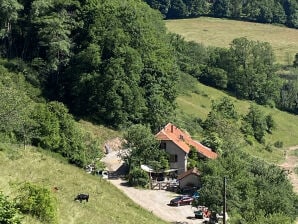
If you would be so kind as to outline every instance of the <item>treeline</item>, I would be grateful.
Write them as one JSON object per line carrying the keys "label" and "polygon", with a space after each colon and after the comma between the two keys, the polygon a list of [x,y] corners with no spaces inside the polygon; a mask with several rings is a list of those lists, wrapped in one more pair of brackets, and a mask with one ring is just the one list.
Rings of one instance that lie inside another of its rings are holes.
{"label": "treeline", "polygon": [[[260,106],[252,104],[247,114],[239,114],[229,97],[224,97],[212,103],[212,108],[205,120],[200,120],[190,121],[185,124],[189,127],[195,127],[196,131],[201,130],[200,133],[203,137],[202,143],[210,147],[218,153],[219,157],[214,160],[205,160],[199,157],[197,151],[191,149],[188,155],[187,165],[188,169],[198,167],[201,173],[201,183],[202,187],[198,190],[199,194],[199,199],[192,205],[205,205],[211,210],[220,213],[222,210],[223,194],[223,177],[227,178],[227,211],[230,218],[228,223],[246,223],[251,224],[260,223],[293,223],[297,215],[297,205],[298,199],[297,195],[293,192],[293,188],[285,172],[277,166],[273,164],[269,164],[262,160],[245,153],[241,149],[247,144],[254,145],[256,140],[266,145],[265,150],[270,151],[276,147],[280,147],[278,140],[273,146],[270,142],[265,143],[264,136],[271,134],[275,127],[274,120],[270,114],[265,114],[260,110]],[[148,173],[141,169],[140,164],[147,164],[153,167],[157,170],[163,170],[168,168],[168,156],[163,151],[159,149],[159,143],[151,132],[148,127],[141,125],[132,125],[125,134],[126,145],[130,152],[121,155],[129,168],[128,180],[131,185],[145,187],[149,182]]]}
{"label": "treeline", "polygon": [[217,212],[222,212],[223,192],[223,180],[226,176],[227,189],[226,193],[227,203],[227,210],[230,218],[228,223],[249,223],[253,224],[258,223],[293,223],[297,215],[297,195],[293,192],[293,188],[285,172],[274,164],[269,164],[264,161],[246,153],[241,150],[246,144],[254,145],[254,139],[266,145],[265,150],[270,152],[276,147],[280,147],[279,142],[269,142],[265,143],[264,136],[272,133],[275,128],[275,123],[273,117],[269,114],[265,114],[261,111],[259,106],[252,104],[246,114],[238,114],[234,105],[228,97],[224,97],[212,103],[212,108],[205,120],[199,122],[201,129],[201,133],[204,137],[202,141],[204,144],[215,149],[220,156],[215,160],[202,161],[192,155],[189,165],[198,167],[202,174],[202,188],[198,190],[200,196],[196,204],[199,205],[204,205]]}
{"label": "treeline", "polygon": [[[226,91],[241,99],[246,99],[254,101],[262,105],[267,105],[298,114],[298,83],[297,78],[291,79],[283,79],[278,76],[277,71],[279,67],[275,62],[275,58],[273,50],[269,43],[249,40],[246,38],[237,38],[232,41],[229,48],[210,47],[206,47],[201,44],[193,42],[187,42],[179,35],[173,34],[171,41],[176,50],[177,62],[181,72],[191,75],[204,84]],[[293,59],[292,71],[296,78],[298,73],[295,65],[297,59]]]}
{"label": "treeline", "polygon": [[1,4],[0,14],[2,19],[0,25],[0,56],[9,59],[17,58],[22,61],[34,72],[28,71],[25,75],[27,80],[41,88],[47,99],[60,101],[65,103],[73,114],[114,127],[124,127],[134,123],[147,123],[154,129],[165,123],[174,111],[174,101],[176,97],[175,83],[177,79],[175,61],[173,49],[170,45],[165,26],[159,13],[152,9],[145,3],[137,0],[123,1],[118,0],[110,1],[99,0],[89,1],[70,0],[66,1],[56,0],[52,1],[36,0],[3,0]]}
{"label": "treeline", "polygon": [[163,14],[165,18],[170,19],[191,18],[203,16],[210,16],[222,18],[230,18],[240,20],[245,20],[263,23],[270,23],[283,24],[289,27],[298,28],[298,2],[295,0],[267,0],[263,1],[253,0],[245,0],[247,1],[239,0],[145,0],[152,8],[157,9]]}
{"label": "treeline", "polygon": [[[17,143],[21,144],[24,148],[28,145],[33,145],[60,154],[66,158],[69,162],[81,167],[92,162],[97,158],[101,158],[102,154],[98,141],[89,134],[83,131],[81,127],[76,122],[71,114],[69,114],[68,110],[63,104],[56,101],[46,102],[44,98],[40,96],[40,90],[34,87],[26,81],[22,73],[10,72],[0,64],[0,141],[3,143],[7,142],[16,144]],[[6,61],[1,61],[10,68],[13,64]]]}

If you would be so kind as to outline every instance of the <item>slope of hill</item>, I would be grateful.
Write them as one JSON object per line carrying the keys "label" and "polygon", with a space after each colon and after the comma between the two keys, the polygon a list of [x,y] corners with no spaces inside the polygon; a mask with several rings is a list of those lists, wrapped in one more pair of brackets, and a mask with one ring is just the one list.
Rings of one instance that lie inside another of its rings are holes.
{"label": "slope of hill", "polygon": [[201,43],[207,46],[228,47],[233,39],[241,37],[245,37],[248,39],[256,41],[269,42],[273,48],[278,62],[282,64],[293,64],[294,56],[298,51],[298,30],[274,25],[238,21],[204,17],[200,18],[192,19],[166,20],[166,25],[169,31],[184,36],[186,40]]}
{"label": "slope of hill", "polygon": [[[2,192],[12,198],[15,192],[11,184],[28,181],[50,188],[57,187],[58,191],[54,193],[58,201],[58,209],[59,223],[63,224],[80,223],[88,224],[115,223],[133,223],[137,224],[160,223],[166,223],[156,217],[136,204],[108,182],[90,174],[86,174],[83,170],[68,164],[63,159],[55,158],[35,148],[30,148],[23,150],[17,147],[13,149],[9,146],[1,145],[0,149],[0,168],[1,172],[0,181],[0,188]],[[91,200],[87,203],[74,202],[74,197],[79,193],[89,193]],[[41,223],[37,220],[27,216],[24,223]]]}
{"label": "slope of hill", "polygon": [[[177,99],[178,106],[180,110],[189,115],[194,116],[200,118],[204,120],[209,112],[211,108],[212,100],[217,100],[225,96],[230,97],[238,112],[238,113],[243,115],[247,113],[249,107],[252,102],[243,100],[239,100],[223,92],[210,87],[204,85],[200,83],[198,83],[195,90],[194,89],[192,93],[180,95]],[[266,114],[271,114],[273,118],[276,123],[276,128],[272,134],[266,136],[266,142],[272,144],[277,141],[282,141],[285,148],[294,145],[298,145],[298,134],[297,130],[298,124],[298,116],[272,108],[260,106],[260,109]],[[276,149],[271,152],[264,150],[260,150],[261,146],[256,143],[254,146],[243,149],[255,156],[263,158],[270,162],[279,163],[283,158],[284,151],[281,149]]]}

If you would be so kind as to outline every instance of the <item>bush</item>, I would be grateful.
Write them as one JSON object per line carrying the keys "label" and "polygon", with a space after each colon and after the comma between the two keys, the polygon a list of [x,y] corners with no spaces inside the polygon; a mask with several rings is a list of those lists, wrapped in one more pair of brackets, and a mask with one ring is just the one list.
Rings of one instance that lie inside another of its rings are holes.
{"label": "bush", "polygon": [[146,187],[147,183],[148,185],[149,179],[148,174],[143,170],[139,168],[134,167],[134,168],[130,170],[128,177],[128,181],[131,186],[137,186]]}
{"label": "bush", "polygon": [[283,142],[281,141],[276,141],[274,144],[275,147],[278,148],[283,148]]}
{"label": "bush", "polygon": [[20,209],[20,211],[24,213],[29,214],[36,217],[44,223],[57,223],[57,203],[55,198],[52,194],[50,190],[34,184],[26,182],[19,187],[18,191],[18,195],[15,199],[16,206]]}
{"label": "bush", "polygon": [[22,219],[22,217],[20,214],[18,209],[16,208],[15,203],[9,201],[7,196],[3,195],[2,191],[1,193],[0,191],[0,223],[3,224],[20,224]]}
{"label": "bush", "polygon": [[269,152],[272,152],[273,150],[273,148],[271,144],[267,144],[265,147],[265,150]]}

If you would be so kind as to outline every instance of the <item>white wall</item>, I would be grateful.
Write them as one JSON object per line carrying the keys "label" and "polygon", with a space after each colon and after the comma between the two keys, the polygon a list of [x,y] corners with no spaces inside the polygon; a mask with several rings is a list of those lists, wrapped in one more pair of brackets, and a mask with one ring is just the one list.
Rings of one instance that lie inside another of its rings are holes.
{"label": "white wall", "polygon": [[166,149],[165,151],[170,154],[175,155],[176,153],[178,161],[176,162],[170,162],[170,168],[173,169],[178,169],[178,175],[185,172],[187,168],[187,154],[175,144],[171,141],[160,141],[162,142],[166,142]]}

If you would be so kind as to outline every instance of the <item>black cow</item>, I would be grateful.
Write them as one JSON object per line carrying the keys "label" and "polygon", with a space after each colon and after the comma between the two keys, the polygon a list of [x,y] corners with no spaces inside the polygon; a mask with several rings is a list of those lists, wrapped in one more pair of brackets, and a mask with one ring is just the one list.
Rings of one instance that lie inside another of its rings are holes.
{"label": "black cow", "polygon": [[75,197],[74,201],[79,200],[80,202],[80,203],[84,200],[86,200],[87,203],[89,199],[89,194],[79,194]]}

